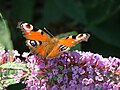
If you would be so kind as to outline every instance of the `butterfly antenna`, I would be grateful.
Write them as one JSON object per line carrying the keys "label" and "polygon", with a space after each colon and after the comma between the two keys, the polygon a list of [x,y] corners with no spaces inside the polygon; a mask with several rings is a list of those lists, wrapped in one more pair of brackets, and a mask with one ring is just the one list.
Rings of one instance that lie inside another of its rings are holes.
{"label": "butterfly antenna", "polygon": [[51,36],[54,37],[53,33],[52,35],[44,26],[44,30]]}

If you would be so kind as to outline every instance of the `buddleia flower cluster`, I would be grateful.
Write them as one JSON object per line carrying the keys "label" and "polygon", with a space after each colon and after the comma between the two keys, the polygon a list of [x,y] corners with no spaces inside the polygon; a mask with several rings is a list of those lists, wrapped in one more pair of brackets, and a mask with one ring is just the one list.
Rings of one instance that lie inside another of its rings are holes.
{"label": "buddleia flower cluster", "polygon": [[24,64],[25,66],[23,70],[23,68],[19,69],[17,69],[16,73],[12,74],[14,75],[14,79],[17,83],[21,82],[27,86],[22,90],[120,90],[120,59],[115,57],[103,58],[102,55],[96,54],[89,52],[75,51],[71,51],[73,52],[66,52],[57,57],[50,59],[45,59],[41,57],[34,55],[30,55],[29,57],[28,53],[24,53],[21,55],[24,59],[25,60],[24,62],[13,55],[14,61],[15,62],[20,63],[18,64],[22,66]]}

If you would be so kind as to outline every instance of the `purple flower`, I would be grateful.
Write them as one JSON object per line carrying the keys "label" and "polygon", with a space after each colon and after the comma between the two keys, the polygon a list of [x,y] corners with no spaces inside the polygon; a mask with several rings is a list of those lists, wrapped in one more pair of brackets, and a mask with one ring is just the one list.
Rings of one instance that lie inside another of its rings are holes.
{"label": "purple flower", "polygon": [[34,78],[33,81],[33,85],[38,85],[39,87],[40,83],[40,80],[38,78]]}
{"label": "purple flower", "polygon": [[80,67],[78,72],[81,74],[81,75],[85,73],[85,70],[81,68]]}
{"label": "purple flower", "polygon": [[47,90],[46,84],[45,84],[39,89],[42,90]]}
{"label": "purple flower", "polygon": [[90,73],[93,73],[93,68],[90,66],[86,68],[86,71]]}
{"label": "purple flower", "polygon": [[38,90],[38,87],[34,85],[35,86],[31,86],[30,89],[31,90]]}
{"label": "purple flower", "polygon": [[119,90],[120,88],[120,82],[116,83],[118,84],[113,85],[113,89],[115,90]]}
{"label": "purple flower", "polygon": [[58,70],[56,69],[52,69],[53,75],[57,75],[58,74]]}
{"label": "purple flower", "polygon": [[65,84],[61,86],[60,89],[63,90],[67,90],[66,86],[67,87]]}
{"label": "purple flower", "polygon": [[65,74],[69,73],[68,72],[67,68],[65,67],[64,66],[63,73]]}
{"label": "purple flower", "polygon": [[82,57],[81,53],[80,55],[78,50],[71,52],[71,56],[73,56],[75,64],[76,63],[80,63],[80,60],[78,60]]}
{"label": "purple flower", "polygon": [[36,70],[39,70],[45,68],[45,63],[40,63],[39,65],[35,65]]}
{"label": "purple flower", "polygon": [[58,90],[59,88],[59,86],[55,85],[53,86],[52,86],[51,90]]}
{"label": "purple flower", "polygon": [[24,58],[29,57],[27,56],[31,53],[25,52],[22,54],[22,57],[26,57]]}
{"label": "purple flower", "polygon": [[0,55],[6,54],[4,53],[7,51],[3,50],[0,50]]}
{"label": "purple flower", "polygon": [[97,76],[95,76],[95,80],[102,81],[105,79],[100,75]]}
{"label": "purple flower", "polygon": [[63,78],[64,83],[63,81],[64,84],[68,84],[68,81],[69,79],[67,74],[65,74]]}
{"label": "purple flower", "polygon": [[13,55],[16,56],[20,56],[20,55],[17,50],[12,50]]}
{"label": "purple flower", "polygon": [[72,66],[72,70],[74,74],[77,74],[79,69],[79,67],[78,66],[74,66],[73,68]]}
{"label": "purple flower", "polygon": [[22,70],[18,70],[18,76],[21,77],[25,74],[24,73]]}
{"label": "purple flower", "polygon": [[101,90],[102,89],[102,85],[100,84],[95,84],[95,89]]}
{"label": "purple flower", "polygon": [[12,61],[16,60],[16,63],[23,64],[25,64],[28,70],[23,71],[25,70],[17,69],[18,73],[14,74],[14,76],[15,80],[19,82],[24,79],[23,83],[26,84],[26,88],[23,90],[66,90],[94,90],[96,89],[101,90],[99,89],[108,90],[119,90],[120,86],[120,59],[114,57],[104,58],[100,55],[89,52],[76,51],[70,52],[66,52],[57,57],[50,59],[44,59],[35,55],[33,55],[29,56],[28,53],[25,53],[21,56],[24,57],[26,62],[22,62],[18,57],[15,57],[20,55],[17,51],[13,51],[13,55],[11,56],[10,57],[10,52],[6,52],[3,50],[4,51],[0,51],[0,64],[1,64],[5,63],[11,60]]}
{"label": "purple flower", "polygon": [[84,78],[82,81],[83,84],[88,85],[89,83],[89,79],[88,78]]}
{"label": "purple flower", "polygon": [[51,72],[46,73],[48,74],[48,78],[51,79],[52,79],[53,75]]}
{"label": "purple flower", "polygon": [[89,84],[92,84],[94,81],[92,78],[89,78]]}
{"label": "purple flower", "polygon": [[85,78],[82,80],[82,84],[84,85],[88,85],[93,83],[94,81],[94,80],[90,78],[91,79]]}
{"label": "purple flower", "polygon": [[62,76],[58,76],[57,81],[59,83],[61,83],[63,81],[63,77]]}
{"label": "purple flower", "polygon": [[69,85],[71,86],[75,86],[77,83],[77,81],[75,80],[70,80]]}
{"label": "purple flower", "polygon": [[17,75],[15,73],[14,76],[14,80],[18,83],[19,83],[21,78]]}
{"label": "purple flower", "polygon": [[67,89],[70,90],[79,90],[78,86],[77,88],[78,85],[75,85],[71,86]]}
{"label": "purple flower", "polygon": [[78,79],[79,75],[74,73],[72,75],[72,79]]}
{"label": "purple flower", "polygon": [[[8,59],[9,55],[7,51],[6,53],[5,50],[0,50],[0,65],[6,63],[6,62],[10,62],[9,57]],[[11,63],[13,60],[12,58]]]}
{"label": "purple flower", "polygon": [[31,75],[32,77],[36,77],[38,73],[38,71],[33,70],[32,72],[31,70]]}

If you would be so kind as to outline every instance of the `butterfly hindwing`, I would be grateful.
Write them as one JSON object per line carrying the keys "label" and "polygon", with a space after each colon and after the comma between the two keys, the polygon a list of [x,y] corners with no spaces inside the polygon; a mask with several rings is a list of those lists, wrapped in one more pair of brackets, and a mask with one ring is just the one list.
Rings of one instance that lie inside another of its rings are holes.
{"label": "butterfly hindwing", "polygon": [[45,55],[45,51],[46,51],[44,46],[43,44],[42,46],[43,42],[35,40],[26,40],[26,44],[29,48],[31,53],[34,54],[44,56]]}

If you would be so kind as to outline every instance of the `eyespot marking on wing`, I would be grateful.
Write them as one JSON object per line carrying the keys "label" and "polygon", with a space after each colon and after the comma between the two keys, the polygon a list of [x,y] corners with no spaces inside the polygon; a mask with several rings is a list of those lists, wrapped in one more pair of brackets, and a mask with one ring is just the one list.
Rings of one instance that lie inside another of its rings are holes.
{"label": "eyespot marking on wing", "polygon": [[80,34],[76,36],[76,40],[74,41],[84,40],[82,41],[87,41],[90,36],[90,34]]}
{"label": "eyespot marking on wing", "polygon": [[42,44],[42,42],[41,41],[33,40],[27,40],[26,42],[27,46],[34,47],[34,48]]}
{"label": "eyespot marking on wing", "polygon": [[66,51],[70,49],[69,47],[62,45],[60,45],[59,49],[60,47],[60,51]]}
{"label": "eyespot marking on wing", "polygon": [[22,28],[27,31],[30,32],[32,29],[33,31],[33,26],[31,24],[25,23],[21,23],[20,28]]}
{"label": "eyespot marking on wing", "polygon": [[17,27],[23,30],[23,29],[27,31],[28,32],[32,31],[35,32],[40,32],[42,36],[43,34],[45,33],[41,30],[35,27],[28,23],[19,22]]}

